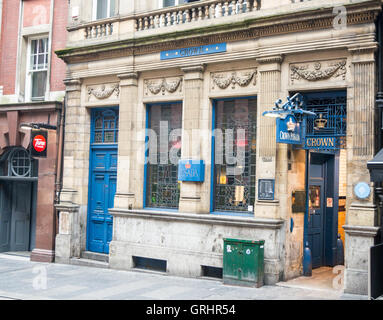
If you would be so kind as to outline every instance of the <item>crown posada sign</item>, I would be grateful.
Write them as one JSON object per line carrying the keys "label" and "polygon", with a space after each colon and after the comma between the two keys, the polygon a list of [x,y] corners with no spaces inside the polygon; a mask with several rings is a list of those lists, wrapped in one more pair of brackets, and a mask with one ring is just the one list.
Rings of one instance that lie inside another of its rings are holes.
{"label": "crown posada sign", "polygon": [[277,119],[277,129],[276,140],[278,143],[295,144],[302,144],[302,129],[301,125],[296,119],[293,115],[289,115],[284,119]]}

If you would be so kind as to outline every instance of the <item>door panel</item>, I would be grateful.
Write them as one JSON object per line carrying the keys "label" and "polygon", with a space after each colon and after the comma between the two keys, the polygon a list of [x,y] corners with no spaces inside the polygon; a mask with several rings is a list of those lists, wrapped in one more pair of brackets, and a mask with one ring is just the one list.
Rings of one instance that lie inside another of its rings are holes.
{"label": "door panel", "polygon": [[0,184],[1,200],[0,225],[0,252],[5,252],[10,250],[10,237],[11,227],[12,205],[12,184],[7,182]]}
{"label": "door panel", "polygon": [[14,182],[12,190],[12,207],[10,247],[10,251],[28,251],[29,249],[30,220],[31,216],[31,208],[32,184],[28,182]]}
{"label": "door panel", "polygon": [[309,184],[308,188],[309,192],[308,215],[308,224],[307,239],[311,250],[312,260],[312,267],[317,268],[323,265],[323,259],[324,219],[324,186],[325,166],[325,162],[320,164],[316,163],[310,163],[309,172]]}
{"label": "door panel", "polygon": [[116,191],[117,169],[117,147],[105,149],[92,149],[92,162],[89,193],[90,193],[88,227],[88,250],[101,253],[109,253],[109,244],[112,239],[113,225],[113,217],[108,213],[108,209],[114,207],[114,196]]}

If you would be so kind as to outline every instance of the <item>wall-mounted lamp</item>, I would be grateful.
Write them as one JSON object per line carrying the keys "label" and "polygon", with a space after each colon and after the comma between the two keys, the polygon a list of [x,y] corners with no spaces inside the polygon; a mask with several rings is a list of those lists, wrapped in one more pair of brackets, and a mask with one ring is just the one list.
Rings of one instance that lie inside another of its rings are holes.
{"label": "wall-mounted lamp", "polygon": [[276,101],[275,105],[271,111],[265,111],[262,115],[266,117],[278,118],[285,119],[288,115],[292,115],[296,116],[297,120],[301,121],[303,115],[310,116],[316,116],[315,112],[304,110],[304,102],[303,97],[300,93],[296,93],[293,97],[287,97],[287,102],[282,105],[282,100],[280,99]]}
{"label": "wall-mounted lamp", "polygon": [[57,130],[57,126],[47,124],[43,123],[23,123],[21,124],[20,125],[20,129],[27,130],[37,130],[42,129],[53,130]]}

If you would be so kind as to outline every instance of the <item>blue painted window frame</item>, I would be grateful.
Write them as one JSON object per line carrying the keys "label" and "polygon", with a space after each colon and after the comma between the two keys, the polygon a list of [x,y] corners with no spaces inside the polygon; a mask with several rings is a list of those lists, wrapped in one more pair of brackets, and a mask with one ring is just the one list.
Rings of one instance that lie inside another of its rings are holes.
{"label": "blue painted window frame", "polygon": [[148,165],[149,150],[148,146],[149,138],[148,134],[149,124],[149,113],[151,108],[154,107],[160,107],[163,105],[176,104],[180,104],[181,106],[182,111],[183,109],[183,101],[181,100],[182,101],[176,100],[178,101],[167,101],[155,103],[146,103],[145,106],[145,118],[146,116],[145,123],[145,157],[144,174],[143,197],[143,208],[146,210],[158,211],[169,212],[179,212],[179,209],[169,208],[161,208],[151,207],[147,206],[146,199],[147,191]]}
{"label": "blue painted window frame", "polygon": [[[258,107],[258,97],[256,96],[233,97],[227,98],[220,98],[212,99],[212,123],[211,121],[212,126],[211,133],[212,131],[211,152],[211,159],[210,182],[210,214],[217,215],[227,216],[250,217],[254,217],[254,211],[250,212],[237,212],[233,211],[231,212],[215,211],[214,204],[214,197],[215,175],[215,138],[213,134],[214,130],[216,129],[215,125],[216,115],[216,109],[218,101],[227,101],[245,99],[257,99],[257,109]],[[255,206],[253,203],[253,210]],[[255,184],[254,187],[255,189]]]}

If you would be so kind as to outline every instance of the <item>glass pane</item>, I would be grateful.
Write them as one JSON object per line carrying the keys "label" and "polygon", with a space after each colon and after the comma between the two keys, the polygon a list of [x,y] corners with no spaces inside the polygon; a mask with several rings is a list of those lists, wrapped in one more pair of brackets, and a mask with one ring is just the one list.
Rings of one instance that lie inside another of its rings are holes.
{"label": "glass pane", "polygon": [[312,209],[320,209],[321,203],[320,195],[321,193],[321,187],[319,186],[310,186],[309,189],[309,208]]}
{"label": "glass pane", "polygon": [[164,0],[163,3],[163,7],[165,7],[174,6],[175,4],[175,0]]}
{"label": "glass pane", "polygon": [[95,122],[95,129],[102,129],[103,125],[103,121],[102,118],[98,118]]}
{"label": "glass pane", "polygon": [[97,0],[97,19],[102,19],[107,17],[107,12],[108,0]]}
{"label": "glass pane", "polygon": [[32,75],[32,96],[31,94],[32,100],[43,100],[45,96],[47,71],[43,71],[41,72],[33,72]]}
{"label": "glass pane", "polygon": [[115,0],[110,0],[110,17],[114,16],[116,14],[115,7]]}

